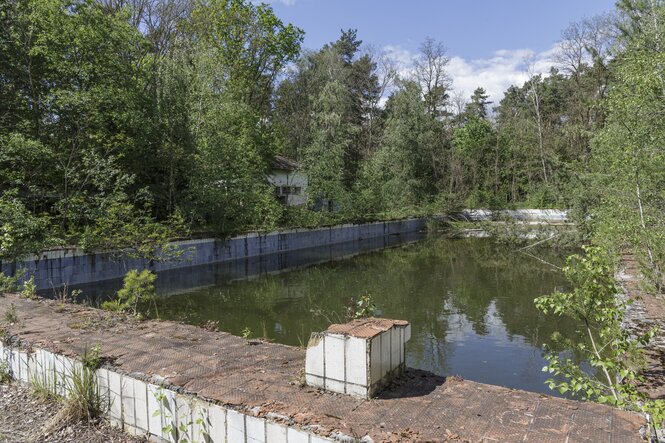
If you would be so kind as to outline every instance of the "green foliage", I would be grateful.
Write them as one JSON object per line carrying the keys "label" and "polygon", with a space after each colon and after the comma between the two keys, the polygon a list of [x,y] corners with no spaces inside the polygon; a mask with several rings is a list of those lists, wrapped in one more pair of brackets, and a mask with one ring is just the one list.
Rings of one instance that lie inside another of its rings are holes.
{"label": "green foliage", "polygon": [[62,409],[58,414],[59,422],[72,423],[83,421],[91,421],[101,416],[106,410],[107,399],[101,392],[98,385],[96,370],[85,364],[79,366],[75,366],[71,373],[70,381],[68,387],[68,393]]}
{"label": "green foliage", "polygon": [[81,357],[81,361],[84,367],[90,370],[94,371],[98,369],[101,365],[101,346],[98,344],[88,348],[86,347],[82,356]]}
{"label": "green foliage", "polygon": [[59,242],[50,236],[49,218],[44,216],[37,216],[30,212],[18,198],[16,192],[7,192],[0,197],[0,259],[17,260],[32,252],[40,250],[58,243]]}
{"label": "green foliage", "polygon": [[118,312],[124,312],[136,316],[147,314],[150,309],[150,304],[154,303],[156,296],[155,283],[157,276],[148,270],[144,270],[140,272],[136,270],[130,270],[126,275],[123,282],[123,287],[118,291],[114,300],[102,302],[102,309]]}
{"label": "green foliage", "polygon": [[15,276],[11,277],[4,274],[0,272],[0,294],[7,293],[15,292],[17,288],[17,277]]}
{"label": "green foliage", "polygon": [[242,331],[242,338],[247,339],[251,338],[253,334],[252,330],[248,327],[245,327]]}
{"label": "green foliage", "polygon": [[654,329],[634,339],[622,326],[625,305],[618,297],[618,291],[614,280],[613,263],[603,251],[596,247],[586,247],[584,256],[576,255],[570,257],[564,271],[573,288],[571,292],[558,292],[535,299],[536,307],[543,312],[571,318],[579,322],[582,341],[575,346],[556,332],[552,340],[566,349],[573,348],[587,360],[589,367],[581,365],[572,359],[552,350],[547,356],[548,364],[543,370],[555,375],[547,382],[550,388],[582,398],[634,410],[642,410],[645,396],[637,391],[634,383],[640,379],[641,347],[647,344],[655,333]]}
{"label": "green foliage", "polygon": [[27,299],[37,299],[37,287],[34,281],[34,276],[31,276],[31,278],[23,283],[23,288],[21,292],[20,291],[20,296]]}
{"label": "green foliage", "polygon": [[19,320],[15,304],[11,303],[10,307],[5,311],[4,316],[4,320],[8,323],[13,324],[18,323]]}
{"label": "green foliage", "polygon": [[105,212],[96,219],[94,225],[87,227],[83,233],[81,240],[81,246],[87,251],[115,253],[120,258],[143,258],[153,261],[166,261],[176,259],[183,255],[186,251],[170,244],[170,240],[185,235],[187,231],[184,220],[177,211],[163,223],[155,221],[149,214],[149,208],[139,209],[129,202],[119,201],[111,203]]}
{"label": "green foliage", "polygon": [[11,370],[9,366],[6,362],[2,361],[0,363],[0,384],[8,384],[12,382],[13,380],[13,375]]}
{"label": "green foliage", "polygon": [[375,315],[377,309],[372,296],[368,292],[356,298],[351,298],[347,306],[346,315],[346,322],[357,319],[372,317]]}

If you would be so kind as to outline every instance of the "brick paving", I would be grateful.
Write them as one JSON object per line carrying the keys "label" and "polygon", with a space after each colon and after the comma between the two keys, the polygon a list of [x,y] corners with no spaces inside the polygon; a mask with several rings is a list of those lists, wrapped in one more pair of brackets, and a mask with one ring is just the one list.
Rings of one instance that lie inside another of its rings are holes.
{"label": "brick paving", "polygon": [[245,340],[226,333],[209,331],[193,326],[163,321],[138,321],[114,314],[77,305],[61,305],[49,300],[24,300],[15,295],[0,296],[0,319],[13,303],[19,322],[8,326],[9,334],[24,347],[35,346],[72,356],[80,355],[85,348],[100,344],[106,365],[120,372],[225,405],[239,409],[252,409],[252,413],[271,417],[288,416],[300,426],[312,426],[323,436],[338,432],[358,438],[368,435],[376,442],[641,442],[639,431],[644,422],[641,416],[600,405],[566,400],[528,392],[472,382],[453,377],[444,378],[427,372],[411,369],[376,399],[362,400],[339,394],[325,393],[303,385],[305,349],[277,344]]}

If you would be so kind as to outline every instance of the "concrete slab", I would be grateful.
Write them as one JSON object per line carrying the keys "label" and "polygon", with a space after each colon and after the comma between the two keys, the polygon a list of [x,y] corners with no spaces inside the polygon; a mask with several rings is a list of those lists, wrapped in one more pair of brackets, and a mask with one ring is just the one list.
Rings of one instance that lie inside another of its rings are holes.
{"label": "concrete slab", "polygon": [[[265,427],[266,442],[283,442],[280,425],[291,426],[288,442],[309,441],[303,429],[315,429],[315,433],[325,439],[338,434],[372,438],[374,442],[415,441],[599,441],[641,442],[639,430],[645,423],[641,416],[600,405],[571,401],[532,393],[476,383],[453,377],[445,378],[411,368],[376,399],[366,400],[344,395],[327,393],[301,384],[306,350],[272,343],[251,344],[242,338],[176,323],[155,321],[140,322],[78,305],[67,305],[65,310],[58,309],[57,303],[45,300],[30,301],[13,295],[0,296],[0,313],[14,303],[21,322],[9,328],[10,334],[22,342],[25,350],[31,345],[72,357],[79,355],[87,343],[100,343],[102,356],[114,370],[149,383],[160,384],[243,413],[228,411],[223,431],[228,442],[244,441],[246,433],[245,413],[261,418],[284,417],[281,424],[270,418],[272,424]],[[134,390],[109,371],[108,386],[111,399],[111,416],[136,422],[136,413],[143,407],[120,399],[121,386]],[[84,316],[94,319],[86,329],[72,329],[67,326]],[[209,364],[214,352],[218,365]],[[149,404],[154,395],[146,394]],[[165,399],[173,409],[172,399]],[[149,419],[149,427],[157,423]]]}

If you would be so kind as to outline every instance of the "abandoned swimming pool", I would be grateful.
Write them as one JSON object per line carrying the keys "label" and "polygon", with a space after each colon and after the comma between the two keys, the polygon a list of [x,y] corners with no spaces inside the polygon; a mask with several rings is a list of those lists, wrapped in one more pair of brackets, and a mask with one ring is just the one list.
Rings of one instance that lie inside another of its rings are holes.
{"label": "abandoned swimming pool", "polygon": [[[370,293],[375,303],[378,316],[408,320],[412,324],[413,336],[407,347],[407,365],[442,375],[458,375],[469,380],[538,392],[552,393],[544,383],[549,374],[542,373],[544,344],[551,345],[550,336],[556,329],[572,336],[574,325],[538,312],[533,305],[533,298],[565,286],[565,280],[557,269],[489,239],[453,239],[419,235],[392,241],[394,247],[368,252],[381,246],[374,240],[363,245],[340,245],[309,251],[295,251],[284,257],[261,257],[240,263],[197,267],[160,275],[158,310],[160,318],[200,325],[213,321],[220,329],[238,335],[268,338],[276,342],[293,345],[306,344],[311,332],[324,330],[331,322],[343,322],[350,298]],[[539,256],[552,263],[561,264],[564,253],[541,251]]]}

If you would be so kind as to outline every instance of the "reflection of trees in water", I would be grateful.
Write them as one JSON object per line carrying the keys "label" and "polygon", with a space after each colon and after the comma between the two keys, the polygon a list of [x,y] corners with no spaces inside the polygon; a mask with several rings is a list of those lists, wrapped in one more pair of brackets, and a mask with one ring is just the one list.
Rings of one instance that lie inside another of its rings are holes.
{"label": "reflection of trees in water", "polygon": [[[445,344],[447,332],[461,326],[450,324],[451,320],[467,323],[477,335],[488,335],[488,316],[490,305],[495,306],[495,313],[509,336],[518,335],[533,345],[540,347],[554,329],[567,329],[556,324],[556,320],[541,316],[533,305],[533,297],[549,292],[563,281],[561,275],[542,263],[485,239],[459,239],[432,238],[420,243],[359,256],[349,260],[334,262],[282,274],[266,275],[251,280],[227,283],[201,291],[165,299],[160,306],[161,316],[201,324],[208,320],[219,320],[222,329],[237,334],[246,326],[258,335],[265,334],[279,341],[291,344],[306,342],[310,332],[325,329],[330,321],[343,318],[345,305],[350,298],[368,292],[372,294],[383,316],[405,319],[412,323],[414,338],[408,349],[415,355],[443,362],[451,347]],[[545,259],[561,264],[561,257],[549,253]]]}

